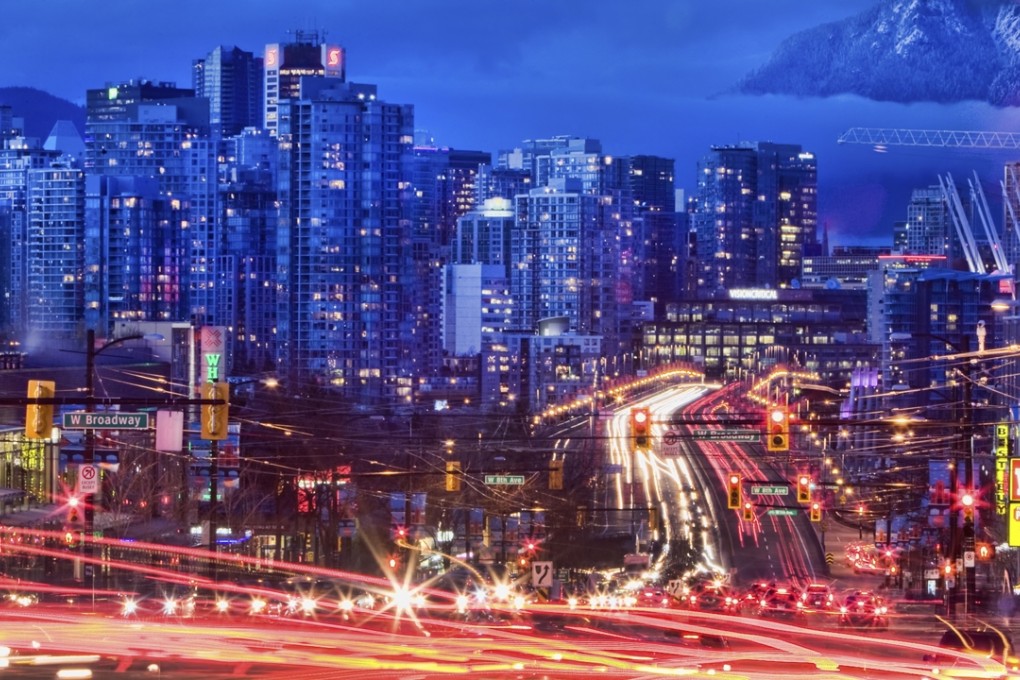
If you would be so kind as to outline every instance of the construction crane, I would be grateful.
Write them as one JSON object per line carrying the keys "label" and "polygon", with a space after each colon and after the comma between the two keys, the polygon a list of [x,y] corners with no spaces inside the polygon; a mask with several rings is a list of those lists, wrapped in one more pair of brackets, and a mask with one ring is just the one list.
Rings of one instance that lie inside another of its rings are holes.
{"label": "construction crane", "polygon": [[[1020,133],[997,131],[966,131],[950,130],[853,127],[838,137],[838,143],[868,144],[883,149],[889,146],[995,149],[1020,149]],[[973,234],[973,229],[952,177],[947,173],[945,177],[939,176],[939,185],[948,206],[948,210],[970,270],[976,273],[987,273]],[[997,271],[1012,272],[976,171],[972,180],[968,179],[971,206],[979,218]],[[1014,231],[1020,240],[1020,232],[1005,181],[1000,181],[1003,200],[1010,214]],[[1013,200],[1020,200],[1020,189],[1016,184],[1013,168],[1009,165],[1008,170],[1013,178]]]}
{"label": "construction crane", "polygon": [[900,146],[959,148],[1002,149],[1020,149],[1020,132],[986,131],[969,131],[921,129],[880,128],[852,127],[838,137],[838,143],[850,143],[880,146]]}

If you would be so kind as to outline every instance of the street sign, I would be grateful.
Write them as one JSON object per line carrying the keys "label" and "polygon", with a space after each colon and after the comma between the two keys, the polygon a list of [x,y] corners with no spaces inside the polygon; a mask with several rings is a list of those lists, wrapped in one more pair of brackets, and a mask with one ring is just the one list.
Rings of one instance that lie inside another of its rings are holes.
{"label": "street sign", "polygon": [[92,494],[97,492],[99,487],[99,479],[98,468],[93,465],[80,465],[78,469],[78,485],[77,492],[81,494]]}
{"label": "street sign", "polygon": [[751,493],[757,495],[779,495],[784,496],[789,494],[789,487],[784,485],[751,485]]}
{"label": "street sign", "polygon": [[710,429],[696,429],[692,431],[693,439],[702,440],[723,441],[753,443],[759,442],[761,436],[759,432],[754,430],[728,429],[708,430]]}
{"label": "street sign", "polygon": [[113,429],[117,430],[130,429],[149,429],[149,413],[99,412],[74,412],[63,414],[63,428],[72,430],[85,429]]}
{"label": "street sign", "polygon": [[552,586],[553,582],[553,563],[550,561],[537,561],[532,563],[532,586],[536,588],[547,588]]}
{"label": "street sign", "polygon": [[523,485],[525,482],[525,475],[484,475],[484,481],[485,485]]}
{"label": "street sign", "polygon": [[768,510],[767,514],[773,516],[794,516],[798,514],[798,508],[772,508]]}

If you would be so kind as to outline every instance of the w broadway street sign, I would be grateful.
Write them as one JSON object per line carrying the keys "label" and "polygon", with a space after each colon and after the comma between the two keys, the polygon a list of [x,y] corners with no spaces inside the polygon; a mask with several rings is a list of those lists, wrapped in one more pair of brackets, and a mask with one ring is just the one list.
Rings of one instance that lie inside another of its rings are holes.
{"label": "w broadway street sign", "polygon": [[752,443],[756,443],[760,441],[761,436],[759,432],[755,430],[729,429],[720,429],[716,430],[708,429],[694,429],[692,432],[693,438],[697,440],[708,440]]}
{"label": "w broadway street sign", "polygon": [[70,429],[149,429],[149,413],[141,413],[105,412],[101,413],[89,412],[76,412],[63,414],[63,429]]}

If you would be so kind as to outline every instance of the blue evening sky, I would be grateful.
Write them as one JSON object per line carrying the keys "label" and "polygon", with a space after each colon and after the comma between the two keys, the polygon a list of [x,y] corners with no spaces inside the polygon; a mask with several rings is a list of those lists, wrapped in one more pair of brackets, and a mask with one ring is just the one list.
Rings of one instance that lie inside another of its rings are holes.
{"label": "blue evening sky", "polygon": [[0,86],[27,85],[82,103],[87,89],[136,77],[190,86],[190,63],[221,43],[260,53],[267,42],[285,42],[293,29],[325,31],[327,39],[347,48],[349,80],[378,84],[383,100],[415,105],[416,127],[429,130],[441,146],[489,151],[512,147],[524,139],[570,134],[600,138],[607,154],[659,154],[676,159],[677,184],[688,190],[694,185],[696,160],[712,146],[757,139],[801,144],[819,156],[820,220],[829,226],[834,242],[885,241],[894,219],[900,219],[911,186],[937,183],[937,172],[980,170],[983,182],[997,182],[1001,159],[978,153],[904,150],[878,155],[871,150],[835,145],[839,132],[856,125],[998,130],[1016,116],[981,105],[882,105],[850,97],[822,100],[779,97],[747,97],[725,94],[743,75],[763,62],[784,37],[800,30],[852,15],[876,3],[872,0],[488,0],[16,0],[5,0],[0,28]]}

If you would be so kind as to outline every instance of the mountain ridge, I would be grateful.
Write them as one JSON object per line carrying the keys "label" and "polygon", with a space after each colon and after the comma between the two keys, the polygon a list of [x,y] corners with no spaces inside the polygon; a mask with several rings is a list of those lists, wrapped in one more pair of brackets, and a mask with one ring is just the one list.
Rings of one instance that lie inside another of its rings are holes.
{"label": "mountain ridge", "polygon": [[847,19],[820,25],[788,36],[765,64],[745,76],[734,88],[742,94],[773,94],[826,97],[853,93],[873,100],[905,103],[929,101],[947,104],[976,99],[1000,107],[1020,105],[1020,5],[1001,0],[886,0]]}
{"label": "mountain ridge", "polygon": [[68,120],[72,122],[80,135],[84,138],[84,128],[86,113],[85,107],[78,105],[37,88],[19,86],[15,87],[0,87],[0,105],[11,106],[13,116],[24,119],[24,136],[45,140],[58,120]]}

